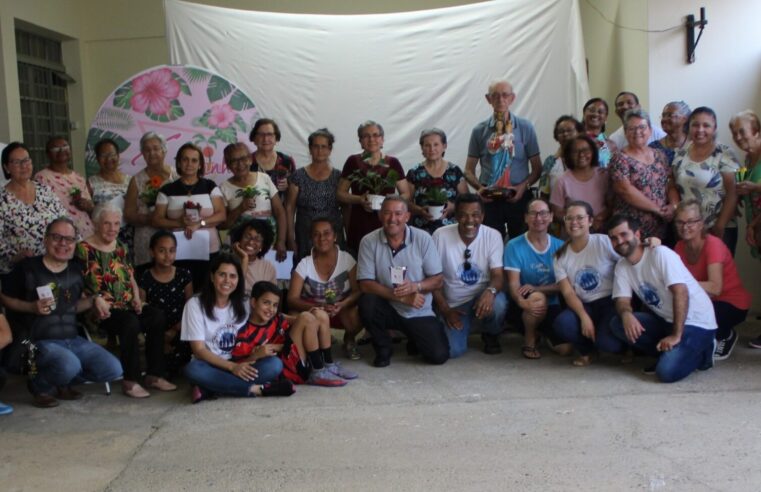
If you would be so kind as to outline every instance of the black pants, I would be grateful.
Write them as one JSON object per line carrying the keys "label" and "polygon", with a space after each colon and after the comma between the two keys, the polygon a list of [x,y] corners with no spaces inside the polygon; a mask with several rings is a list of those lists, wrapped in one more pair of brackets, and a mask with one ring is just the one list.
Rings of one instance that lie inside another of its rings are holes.
{"label": "black pants", "polygon": [[359,314],[364,326],[370,333],[372,337],[372,343],[377,356],[384,358],[390,358],[392,351],[392,340],[388,330],[394,329],[403,332],[416,346],[425,360],[433,364],[442,364],[449,359],[449,344],[443,325],[435,316],[430,316],[407,318],[400,316],[387,300],[372,294],[363,294],[359,301]]}
{"label": "black pants", "polygon": [[714,308],[715,316],[718,326],[716,333],[716,340],[724,340],[729,338],[734,327],[745,321],[749,310],[743,310],[738,308],[733,305],[723,301],[713,301],[712,303]]}
{"label": "black pants", "polygon": [[499,231],[503,238],[505,237],[505,225],[507,225],[507,232],[511,240],[526,231],[526,226],[524,218],[528,202],[533,198],[531,190],[527,190],[517,203],[511,203],[504,201],[497,201],[484,204],[484,224]]}
{"label": "black pants", "polygon": [[164,334],[167,324],[164,312],[156,307],[146,305],[138,316],[134,311],[112,309],[109,317],[101,321],[101,327],[108,332],[115,334],[118,338],[120,349],[120,358],[124,373],[124,379],[130,381],[138,381],[141,373],[138,336],[141,331],[145,334],[145,346],[147,369],[147,374],[159,377],[165,377],[165,360],[163,351],[164,341]]}

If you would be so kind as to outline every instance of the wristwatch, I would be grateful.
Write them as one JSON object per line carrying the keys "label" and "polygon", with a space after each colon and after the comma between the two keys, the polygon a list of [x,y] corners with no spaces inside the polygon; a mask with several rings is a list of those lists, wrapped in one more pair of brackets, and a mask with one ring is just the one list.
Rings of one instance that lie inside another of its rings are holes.
{"label": "wristwatch", "polygon": [[201,220],[200,223],[200,224],[202,228],[205,227],[206,227],[206,223],[205,220]]}
{"label": "wristwatch", "polygon": [[486,290],[490,292],[495,296],[497,295],[497,289],[493,287],[488,287]]}

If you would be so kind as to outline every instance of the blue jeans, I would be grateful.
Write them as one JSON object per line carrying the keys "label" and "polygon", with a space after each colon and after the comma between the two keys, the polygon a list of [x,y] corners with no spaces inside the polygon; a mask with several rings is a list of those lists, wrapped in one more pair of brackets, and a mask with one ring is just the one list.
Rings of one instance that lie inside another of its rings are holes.
{"label": "blue jeans", "polygon": [[623,352],[627,345],[612,334],[610,327],[610,321],[616,314],[614,305],[611,297],[606,297],[587,303],[583,303],[584,308],[594,324],[595,328],[595,342],[582,334],[580,320],[574,311],[568,308],[562,311],[555,319],[553,323],[553,330],[557,336],[564,341],[571,343],[580,354],[585,356],[591,353],[596,349],[602,352],[611,353],[618,353]]}
{"label": "blue jeans", "polygon": [[37,375],[30,380],[31,389],[35,393],[54,394],[55,387],[63,387],[88,381],[95,382],[109,382],[120,378],[123,374],[122,367],[118,359],[104,348],[81,337],[66,339],[55,339],[39,340],[35,342],[38,352],[36,357]]}
{"label": "blue jeans", "polygon": [[252,381],[245,381],[231,373],[216,367],[204,361],[194,358],[185,366],[184,374],[191,383],[200,387],[207,392],[233,396],[254,396],[250,391],[251,386],[264,384],[273,381],[282,373],[283,367],[282,361],[276,356],[270,356],[256,361],[252,364],[258,370],[258,376]]}
{"label": "blue jeans", "polygon": [[635,312],[634,315],[645,330],[633,344],[628,341],[625,334],[620,316],[615,316],[611,322],[611,329],[614,335],[633,347],[647,354],[658,358],[656,369],[656,374],[662,382],[676,382],[686,377],[696,369],[707,369],[713,366],[713,358],[715,330],[709,330],[689,325],[685,325],[680,343],[670,351],[658,352],[656,346],[661,339],[672,334],[673,328],[672,324],[651,313]]}
{"label": "blue jeans", "polygon": [[507,312],[508,302],[504,292],[498,292],[494,300],[492,313],[482,319],[477,319],[475,313],[474,307],[481,294],[476,295],[472,300],[453,308],[464,313],[459,317],[463,327],[459,330],[448,327],[444,319],[441,320],[445,325],[450,348],[450,357],[455,358],[460,356],[466,352],[468,339],[471,329],[471,324],[475,323],[480,326],[481,332],[485,334],[498,335],[502,332],[502,326]]}

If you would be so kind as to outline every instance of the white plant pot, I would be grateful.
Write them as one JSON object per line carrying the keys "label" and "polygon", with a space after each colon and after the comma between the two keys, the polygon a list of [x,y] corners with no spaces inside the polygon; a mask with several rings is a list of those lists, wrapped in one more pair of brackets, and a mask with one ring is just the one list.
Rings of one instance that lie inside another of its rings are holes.
{"label": "white plant pot", "polygon": [[385,198],[386,197],[382,195],[368,194],[367,196],[368,200],[370,203],[372,210],[380,210],[383,202]]}
{"label": "white plant pot", "polygon": [[441,219],[443,215],[443,211],[445,207],[444,205],[438,206],[434,206],[428,205],[427,208],[428,213],[429,213],[434,221]]}

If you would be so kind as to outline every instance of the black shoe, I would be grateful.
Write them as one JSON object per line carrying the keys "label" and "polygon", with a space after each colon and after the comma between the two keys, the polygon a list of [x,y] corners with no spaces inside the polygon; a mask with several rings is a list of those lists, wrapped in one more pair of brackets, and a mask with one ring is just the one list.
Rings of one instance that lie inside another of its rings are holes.
{"label": "black shoe", "polygon": [[730,336],[723,340],[717,340],[714,352],[713,360],[723,360],[727,359],[731,355],[732,351],[736,344],[738,337],[734,329],[731,329]]}
{"label": "black shoe", "polygon": [[79,400],[83,398],[83,394],[72,388],[73,387],[67,386],[69,387],[58,387],[58,391],[57,395],[58,399],[70,401]]}
{"label": "black shoe", "polygon": [[386,367],[390,365],[390,358],[385,356],[380,356],[380,355],[375,357],[373,364],[375,367],[380,368]]}
{"label": "black shoe", "polygon": [[502,353],[501,345],[500,344],[498,335],[488,334],[482,334],[483,348],[483,352],[486,354],[493,355]]}
{"label": "black shoe", "polygon": [[654,375],[656,372],[656,365],[651,365],[653,366],[648,366],[642,369],[642,373],[646,375]]}
{"label": "black shoe", "polygon": [[34,400],[33,405],[39,408],[51,408],[59,406],[59,401],[51,395],[41,393],[39,394],[33,395]]}
{"label": "black shoe", "polygon": [[264,384],[262,388],[262,396],[266,397],[277,396],[291,396],[295,391],[294,385],[290,381],[286,380],[282,380]]}

